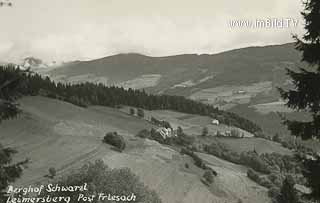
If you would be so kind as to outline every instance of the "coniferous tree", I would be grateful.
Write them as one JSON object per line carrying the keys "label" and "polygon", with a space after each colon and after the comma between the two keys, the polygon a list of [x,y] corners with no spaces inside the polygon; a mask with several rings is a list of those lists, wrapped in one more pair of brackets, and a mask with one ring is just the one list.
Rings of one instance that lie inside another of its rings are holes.
{"label": "coniferous tree", "polygon": [[145,114],[143,110],[143,109],[138,108],[140,109],[137,110],[137,114],[140,118],[144,118]]}
{"label": "coniferous tree", "polygon": [[[320,61],[320,0],[308,0],[304,2],[304,10],[302,14],[305,21],[305,26],[306,32],[301,40],[296,35],[295,37],[297,50],[302,51],[302,60],[310,65],[310,69],[301,69],[298,71],[288,70],[288,74],[291,78],[294,85],[294,89],[288,90],[279,89],[283,98],[287,100],[287,106],[297,110],[307,110],[312,116],[312,120],[303,122],[297,121],[284,121],[293,135],[302,137],[302,139],[320,138]],[[312,188],[312,194],[310,195],[313,199],[320,200],[320,177],[319,173],[320,169],[320,161],[318,155],[314,159],[304,159],[305,170],[304,174],[308,181],[308,185]]]}
{"label": "coniferous tree", "polygon": [[134,108],[130,108],[130,115],[135,115],[135,109]]}
{"label": "coniferous tree", "polygon": [[207,136],[208,134],[208,128],[206,126],[204,127],[203,127],[201,136],[202,135],[203,136]]}
{"label": "coniferous tree", "polygon": [[5,67],[6,71],[5,72],[4,70],[0,76],[0,123],[3,119],[7,119],[15,117],[19,112],[19,110],[15,101],[19,95],[19,91],[18,90],[19,86],[21,86],[23,77],[23,72],[18,69],[12,66]]}
{"label": "coniferous tree", "polygon": [[[15,117],[19,112],[19,110],[15,101],[19,95],[18,88],[23,84],[23,80],[22,80],[24,72],[11,66],[8,67],[6,67],[6,72],[0,73],[0,124],[2,120],[3,120]],[[22,167],[29,161],[27,160],[12,164],[12,155],[17,152],[10,148],[3,147],[0,142],[0,202],[5,202],[6,200],[5,192],[4,191],[10,183],[14,182],[15,180],[21,176],[22,172]]]}
{"label": "coniferous tree", "polygon": [[300,203],[299,198],[296,191],[294,187],[295,183],[292,177],[291,176],[287,176],[283,182],[283,184],[279,195],[277,199],[277,202],[280,203]]}

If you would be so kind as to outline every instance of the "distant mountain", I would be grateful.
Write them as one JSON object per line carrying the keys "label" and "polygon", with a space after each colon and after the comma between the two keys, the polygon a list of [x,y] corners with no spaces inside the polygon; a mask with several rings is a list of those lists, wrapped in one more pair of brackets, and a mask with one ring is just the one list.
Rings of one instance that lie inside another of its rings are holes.
{"label": "distant mountain", "polygon": [[34,57],[26,57],[28,58],[24,58],[22,64],[20,64],[24,67],[29,68],[29,67],[34,68],[46,67],[47,65],[44,64],[42,60]]}
{"label": "distant mountain", "polygon": [[[151,57],[138,54],[121,54],[90,61],[78,61],[66,64],[47,73],[56,80],[75,83],[87,81],[94,82],[101,82],[106,84],[123,86],[127,88],[131,87],[139,89],[144,88],[147,92],[187,96],[194,99],[223,106],[235,100],[238,102],[249,98],[264,99],[264,94],[268,93],[268,98],[273,97],[272,100],[277,100],[277,92],[275,87],[288,85],[290,83],[285,73],[285,68],[294,68],[305,65],[300,63],[300,53],[294,49],[294,44],[290,43],[289,44],[259,47],[252,47],[239,49],[211,55],[205,54],[202,55],[190,54],[162,57]],[[225,95],[219,94],[225,91]]]}
{"label": "distant mountain", "polygon": [[23,59],[20,63],[20,67],[26,69],[30,68],[31,70],[46,76],[48,72],[54,69],[63,65],[63,63],[59,63],[55,61],[49,62],[45,62],[42,60],[38,58],[30,56]]}

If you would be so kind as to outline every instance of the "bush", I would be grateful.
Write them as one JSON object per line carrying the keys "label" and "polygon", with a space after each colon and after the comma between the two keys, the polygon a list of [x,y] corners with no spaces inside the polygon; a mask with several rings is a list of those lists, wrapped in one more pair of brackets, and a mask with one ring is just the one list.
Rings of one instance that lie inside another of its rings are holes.
{"label": "bush", "polygon": [[135,109],[134,108],[130,108],[130,115],[135,115]]}
{"label": "bush", "polygon": [[166,144],[170,143],[169,138],[165,139],[162,137],[162,135],[153,128],[152,128],[150,132],[150,137],[151,135],[150,139],[154,140],[160,143],[161,144]]}
{"label": "bush", "polygon": [[274,173],[273,173],[269,175],[268,176],[269,181],[273,183],[273,185],[280,187],[282,184],[280,174]]}
{"label": "bush", "polygon": [[279,134],[277,133],[273,136],[272,140],[275,142],[281,143],[282,141],[282,140]]}
{"label": "bush", "polygon": [[295,186],[294,188],[295,182],[293,177],[289,175],[290,176],[287,176],[283,182],[282,187],[281,187],[279,196],[277,198],[277,202],[282,203],[297,203],[301,202],[298,194],[296,191]]}
{"label": "bush", "polygon": [[208,128],[206,127],[205,126],[202,130],[202,136],[207,136],[208,134]]}
{"label": "bush", "polygon": [[270,168],[267,162],[260,156],[254,152],[242,152],[240,158],[240,163],[248,166],[259,172],[269,174],[270,172]]}
{"label": "bush", "polygon": [[137,114],[140,118],[144,118],[145,114],[143,110],[143,109],[138,108],[140,109],[137,110]]}
{"label": "bush", "polygon": [[[90,163],[85,165],[80,169],[72,172],[53,183],[54,184],[69,186],[80,186],[87,183],[87,190],[85,196],[90,196],[94,194],[100,193],[116,195],[123,196],[131,196],[133,193],[137,198],[131,202],[152,203],[160,203],[162,202],[158,195],[152,190],[145,186],[139,179],[139,177],[132,173],[130,169],[126,168],[118,169],[111,169],[107,166],[100,159],[94,163]],[[69,192],[61,191],[57,191],[55,192],[49,192],[50,196],[70,196],[70,203],[74,203],[79,202],[78,199],[79,195],[84,192],[78,191]],[[49,194],[46,190],[41,193],[41,197],[45,197]]]}
{"label": "bush", "polygon": [[248,178],[249,178],[255,182],[259,183],[260,182],[260,178],[258,173],[251,169],[250,168],[247,172],[247,174]]}
{"label": "bush", "polygon": [[274,186],[270,188],[268,192],[269,197],[274,201],[272,202],[276,202],[277,199],[280,194],[280,189],[281,188],[277,187]]}
{"label": "bush", "polygon": [[111,145],[115,147],[121,152],[125,149],[126,145],[124,138],[116,132],[110,132],[106,134],[103,139],[103,142]]}
{"label": "bush", "polygon": [[54,178],[56,175],[56,169],[54,167],[50,167],[48,171],[49,171],[49,174],[50,178]]}
{"label": "bush", "polygon": [[272,182],[267,178],[269,177],[261,176],[263,177],[259,177],[259,180],[258,185],[259,183],[262,187],[263,186],[267,188],[271,188],[273,186]]}
{"label": "bush", "polygon": [[184,135],[183,129],[179,126],[178,125],[177,132],[177,136],[181,136]]}
{"label": "bush", "polygon": [[247,172],[247,174],[248,178],[249,178],[260,185],[266,187],[266,188],[270,188],[274,186],[273,185],[272,183],[267,177],[263,176],[259,176],[259,174],[253,170],[251,169],[250,168]]}
{"label": "bush", "polygon": [[211,170],[206,170],[203,176],[203,177],[208,184],[209,184],[213,183],[214,179],[214,175]]}

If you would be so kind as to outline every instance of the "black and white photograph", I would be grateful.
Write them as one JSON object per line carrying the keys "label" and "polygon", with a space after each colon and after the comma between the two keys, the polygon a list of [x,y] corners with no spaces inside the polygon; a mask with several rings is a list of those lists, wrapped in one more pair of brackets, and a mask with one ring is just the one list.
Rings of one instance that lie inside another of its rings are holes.
{"label": "black and white photograph", "polygon": [[204,0],[0,0],[0,203],[212,203],[320,203],[320,0],[246,0],[228,1]]}

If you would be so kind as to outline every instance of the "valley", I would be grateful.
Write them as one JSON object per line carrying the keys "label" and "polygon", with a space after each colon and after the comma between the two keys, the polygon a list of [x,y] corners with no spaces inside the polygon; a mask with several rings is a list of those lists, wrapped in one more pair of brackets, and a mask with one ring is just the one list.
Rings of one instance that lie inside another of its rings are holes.
{"label": "valley", "polygon": [[[21,112],[16,119],[3,121],[0,126],[0,143],[19,151],[14,157],[15,162],[29,158],[30,162],[21,177],[13,184],[18,185],[39,184],[52,181],[48,176],[49,168],[54,167],[58,178],[68,174],[86,163],[101,160],[111,168],[128,168],[141,179],[144,184],[155,191],[165,203],[185,202],[190,203],[200,202],[229,203],[271,203],[270,189],[280,186],[285,174],[299,173],[299,168],[293,158],[293,150],[283,147],[282,141],[286,141],[290,133],[281,122],[279,112],[291,118],[308,119],[308,114],[294,112],[285,107],[278,92],[278,87],[288,88],[292,85],[285,73],[286,68],[295,68],[301,64],[292,44],[262,47],[252,47],[211,55],[182,55],[163,57],[151,57],[138,54],[121,54],[91,61],[75,61],[43,69],[38,59],[34,61],[38,64],[36,68],[31,67],[32,71],[51,78],[43,79],[35,73],[26,76],[29,85],[20,90],[23,95],[18,101]],[[176,139],[162,141],[152,136],[152,128],[156,131],[164,127],[152,121],[168,122],[175,134],[180,127],[183,131]],[[115,132],[123,137],[125,148],[119,151],[114,146],[101,142],[108,132]],[[204,182],[204,174],[210,169],[217,174],[211,184]],[[317,149],[317,144],[297,140],[299,144]],[[143,130],[151,134],[148,138],[137,136]],[[281,135],[281,141],[272,141],[275,135]],[[256,176],[250,176],[249,170],[257,170]],[[293,166],[285,168],[287,163]]]}
{"label": "valley", "polygon": [[[150,123],[143,119],[132,116],[122,110],[98,106],[93,106],[86,108],[79,107],[62,101],[36,96],[38,97],[25,97],[18,101],[23,112],[17,119],[5,121],[0,125],[0,137],[3,144],[14,148],[19,152],[13,159],[19,160],[30,158],[31,162],[21,178],[14,184],[19,185],[34,184],[49,180],[45,176],[48,172],[48,167],[56,167],[58,177],[82,165],[83,163],[97,159],[102,159],[111,168],[128,167],[141,178],[143,182],[158,193],[165,203],[181,202],[191,203],[196,202],[232,202],[237,203],[239,199],[249,203],[266,203],[270,201],[267,195],[267,190],[246,177],[246,167],[227,162],[211,155],[200,154],[207,164],[219,173],[217,178],[213,185],[209,188],[200,181],[203,172],[193,164],[191,159],[168,146],[163,145],[151,140],[143,140],[134,136],[140,129],[155,127]],[[119,153],[101,142],[105,132],[116,131],[124,136],[128,146],[123,153]],[[195,125],[207,126],[207,123],[199,123],[198,116],[183,114],[184,118],[188,117],[187,121],[180,120],[182,126]],[[155,115],[170,116],[176,114],[179,118],[182,114],[168,111],[155,111]],[[187,162],[191,166],[188,168],[183,167]],[[275,145],[280,149],[282,146]],[[193,116],[195,121],[192,122]]]}

